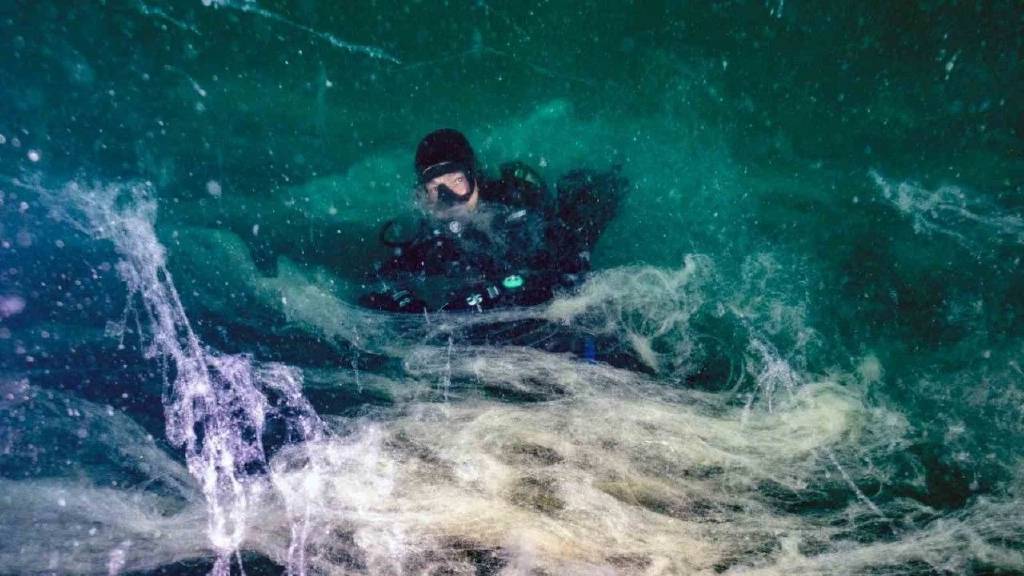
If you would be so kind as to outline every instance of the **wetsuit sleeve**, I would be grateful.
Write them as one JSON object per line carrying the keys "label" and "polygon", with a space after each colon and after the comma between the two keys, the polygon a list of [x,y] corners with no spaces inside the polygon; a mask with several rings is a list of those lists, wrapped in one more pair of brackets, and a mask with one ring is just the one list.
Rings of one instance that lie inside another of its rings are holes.
{"label": "wetsuit sleeve", "polygon": [[403,247],[398,247],[390,258],[381,263],[379,271],[384,277],[393,277],[402,273],[434,275],[445,274],[451,263],[459,261],[460,257],[460,252],[455,242],[450,238],[443,236],[430,237],[425,236]]}
{"label": "wetsuit sleeve", "polygon": [[589,254],[608,225],[616,215],[629,186],[628,180],[621,175],[621,170],[617,167],[601,173],[593,170],[575,170],[568,173],[559,180],[557,187],[557,197],[546,235],[553,259],[552,266],[565,272],[581,272],[589,269]]}

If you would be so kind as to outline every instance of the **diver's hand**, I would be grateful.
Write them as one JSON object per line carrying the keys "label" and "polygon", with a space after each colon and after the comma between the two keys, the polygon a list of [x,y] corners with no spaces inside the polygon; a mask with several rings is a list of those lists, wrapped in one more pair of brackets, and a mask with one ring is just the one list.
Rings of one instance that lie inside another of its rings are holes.
{"label": "diver's hand", "polygon": [[359,298],[360,305],[379,310],[391,312],[401,312],[418,313],[427,310],[427,305],[425,301],[417,297],[411,290],[403,289],[397,289],[389,291],[367,294]]}

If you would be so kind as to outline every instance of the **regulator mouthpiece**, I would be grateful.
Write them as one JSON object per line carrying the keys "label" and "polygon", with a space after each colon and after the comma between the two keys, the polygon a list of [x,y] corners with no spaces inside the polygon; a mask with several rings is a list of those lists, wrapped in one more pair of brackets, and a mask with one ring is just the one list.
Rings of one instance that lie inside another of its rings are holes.
{"label": "regulator mouthpiece", "polygon": [[436,189],[437,193],[438,202],[447,206],[454,206],[467,203],[472,195],[472,191],[460,196],[457,194],[446,185],[441,183]]}

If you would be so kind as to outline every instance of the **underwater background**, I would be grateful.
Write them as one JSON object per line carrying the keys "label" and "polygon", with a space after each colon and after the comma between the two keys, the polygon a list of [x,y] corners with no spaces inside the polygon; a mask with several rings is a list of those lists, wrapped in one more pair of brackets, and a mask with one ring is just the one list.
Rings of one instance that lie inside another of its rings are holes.
{"label": "underwater background", "polygon": [[[1017,1],[484,2],[261,0],[0,0],[0,574],[1024,574],[1024,67],[1024,5]],[[419,137],[446,125],[464,130],[491,173],[505,160],[525,160],[551,182],[573,168],[621,166],[632,188],[592,255],[594,270],[583,285],[542,306],[466,314],[396,315],[359,308],[358,296],[377,287],[368,272],[386,254],[377,233],[387,219],[414,212],[412,156]]]}

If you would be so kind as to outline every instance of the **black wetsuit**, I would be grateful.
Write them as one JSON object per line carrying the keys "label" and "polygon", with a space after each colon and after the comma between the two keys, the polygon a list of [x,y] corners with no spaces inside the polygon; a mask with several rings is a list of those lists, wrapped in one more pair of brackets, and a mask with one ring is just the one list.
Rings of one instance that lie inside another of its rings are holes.
{"label": "black wetsuit", "polygon": [[571,172],[558,181],[557,195],[552,195],[535,174],[521,163],[502,165],[501,179],[484,182],[480,188],[481,206],[467,217],[459,220],[423,219],[413,240],[395,248],[393,256],[377,266],[377,274],[388,289],[362,297],[361,303],[366,306],[389,311],[420,312],[426,310],[481,310],[495,307],[533,305],[550,300],[558,289],[573,286],[589,268],[589,252],[615,213],[628,183],[614,170],[602,173],[580,170]]}

